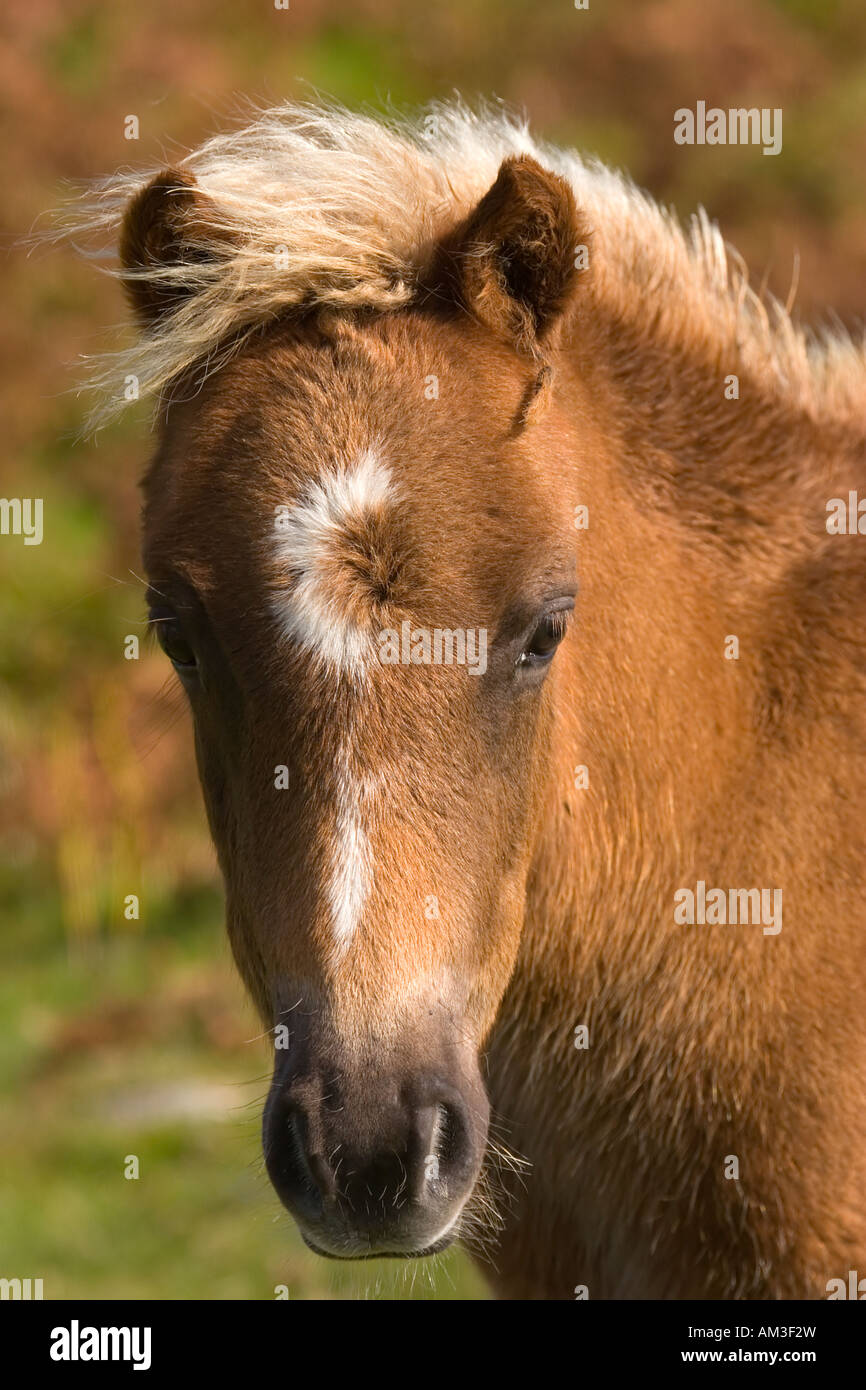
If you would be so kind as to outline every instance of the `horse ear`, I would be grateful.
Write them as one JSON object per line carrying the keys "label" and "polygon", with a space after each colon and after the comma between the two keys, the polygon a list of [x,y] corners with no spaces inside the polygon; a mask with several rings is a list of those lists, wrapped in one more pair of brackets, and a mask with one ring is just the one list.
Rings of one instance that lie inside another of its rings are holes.
{"label": "horse ear", "polygon": [[575,290],[581,272],[577,265],[579,245],[587,241],[569,184],[528,156],[515,156],[502,163],[496,181],[465,220],[450,234],[439,250],[446,279],[461,303],[492,329],[516,343],[521,351],[533,352],[551,336]]}
{"label": "horse ear", "polygon": [[125,212],[119,243],[122,282],[134,311],[144,326],[150,326],[174,309],[200,285],[201,277],[195,275],[195,268],[216,258],[219,238],[213,204],[197,187],[194,176],[183,169],[166,169],[155,177],[134,196]]}

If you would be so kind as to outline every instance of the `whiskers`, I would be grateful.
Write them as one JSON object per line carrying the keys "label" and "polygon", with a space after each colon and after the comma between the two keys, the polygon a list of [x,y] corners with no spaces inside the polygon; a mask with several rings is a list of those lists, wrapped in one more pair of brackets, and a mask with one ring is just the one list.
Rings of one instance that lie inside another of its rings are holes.
{"label": "whiskers", "polygon": [[[515,1205],[518,1187],[524,1188],[532,1164],[500,1139],[490,1136],[481,1172],[460,1219],[460,1241],[469,1254],[483,1263],[496,1267],[495,1253],[509,1213]],[[491,1128],[499,1128],[497,1121],[491,1121]]]}

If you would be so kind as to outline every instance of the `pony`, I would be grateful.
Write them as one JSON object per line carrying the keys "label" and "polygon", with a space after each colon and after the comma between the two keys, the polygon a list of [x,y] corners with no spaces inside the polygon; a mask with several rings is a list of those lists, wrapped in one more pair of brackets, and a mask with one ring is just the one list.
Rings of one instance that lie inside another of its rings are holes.
{"label": "pony", "polygon": [[[334,1259],[427,1256],[463,1239],[501,1299],[816,1299],[866,1260],[866,844],[866,570],[856,494],[864,484],[865,347],[842,332],[805,332],[778,301],[752,293],[745,268],[701,210],[686,229],[619,173],[536,140],[506,110],[453,103],[411,120],[308,104],[263,111],[168,168],[107,179],[78,219],[119,239],[118,273],[140,327],[136,342],[95,366],[99,422],[123,404],[125,382],[155,399],[158,443],[144,482],[143,547],[151,625],[188,695],[204,798],[223,877],[233,958],[273,1041],[273,1079],[263,1115],[263,1153],[272,1184],[312,1250]],[[853,527],[829,524],[853,495]]]}

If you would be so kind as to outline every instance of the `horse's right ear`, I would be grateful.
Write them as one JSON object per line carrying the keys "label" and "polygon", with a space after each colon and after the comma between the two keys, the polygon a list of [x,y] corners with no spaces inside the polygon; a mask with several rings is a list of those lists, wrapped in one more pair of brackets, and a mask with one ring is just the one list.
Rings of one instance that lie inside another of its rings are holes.
{"label": "horse's right ear", "polygon": [[197,187],[194,176],[183,169],[167,169],[156,176],[136,194],[127,208],[120,233],[119,250],[122,283],[139,322],[148,327],[178,307],[201,283],[200,267],[216,257],[218,239],[213,204]]}

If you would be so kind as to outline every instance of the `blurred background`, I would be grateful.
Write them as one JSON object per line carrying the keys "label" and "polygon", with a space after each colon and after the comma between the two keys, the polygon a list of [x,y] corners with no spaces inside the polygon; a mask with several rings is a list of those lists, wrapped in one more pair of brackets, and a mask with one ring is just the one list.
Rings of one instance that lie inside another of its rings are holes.
{"label": "blurred background", "polygon": [[[45,1298],[272,1298],[279,1283],[295,1298],[481,1298],[485,1289],[464,1256],[452,1251],[435,1265],[334,1265],[307,1254],[261,1172],[258,1129],[269,1055],[231,964],[223,929],[221,893],[194,772],[188,716],[164,658],[142,642],[140,660],[123,659],[127,635],[144,635],[136,488],[150,449],[148,411],[132,408],[94,441],[77,442],[84,407],[74,390],[80,355],[102,348],[123,312],[117,285],[66,249],[25,256],[16,241],[64,197],[64,181],[98,178],[125,164],[158,164],[229,122],[247,97],[266,102],[310,95],[311,85],[350,105],[415,105],[459,91],[466,99],[493,94],[527,110],[537,135],[599,154],[687,216],[699,201],[746,257],[754,280],[786,299],[799,253],[798,315],[860,324],[866,310],[866,10],[862,0],[593,0],[584,12],[570,0],[295,0],[283,11],[270,0],[150,0],[146,5],[70,0],[5,0],[0,26],[0,155],[3,165],[1,496],[44,498],[45,538],[38,547],[0,538],[0,1277],[43,1278]],[[698,102],[783,109],[783,152],[773,159],[756,147],[681,147],[673,142],[673,111]],[[123,138],[128,115],[139,117],[139,141]],[[127,921],[123,903],[135,893],[140,916]],[[129,1155],[139,1158],[139,1179],[123,1177]]]}

